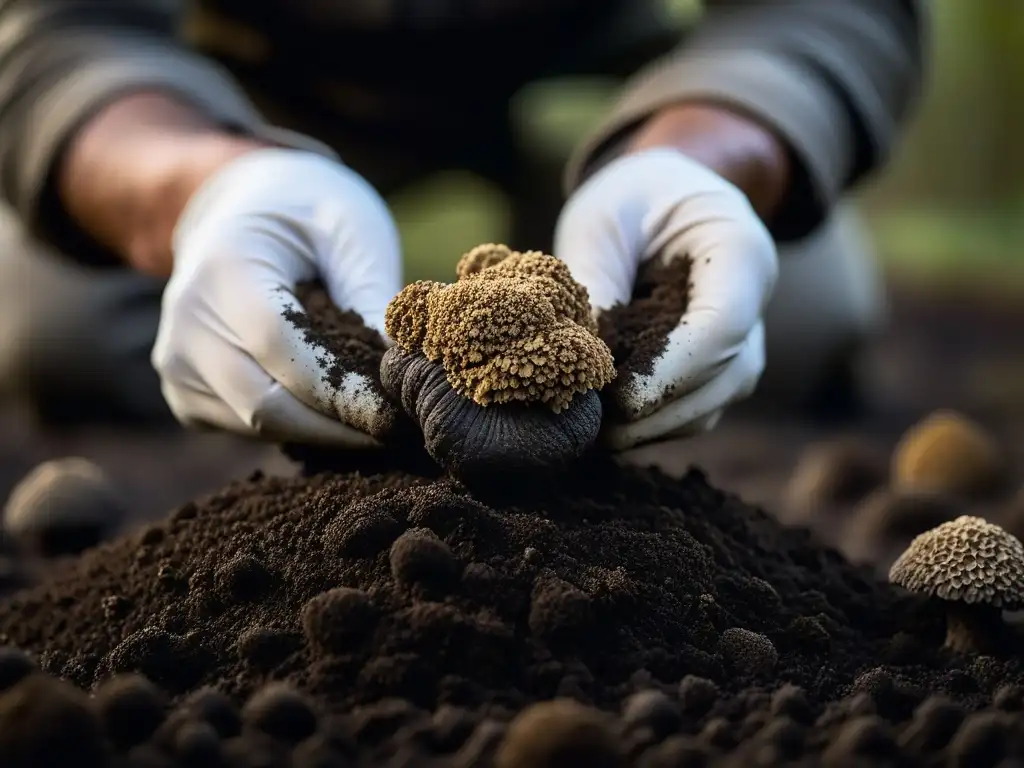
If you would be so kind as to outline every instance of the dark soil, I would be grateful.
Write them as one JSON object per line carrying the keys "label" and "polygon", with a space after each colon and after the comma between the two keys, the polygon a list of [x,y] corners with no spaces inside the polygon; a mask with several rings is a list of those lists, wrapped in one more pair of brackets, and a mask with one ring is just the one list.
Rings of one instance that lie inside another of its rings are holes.
{"label": "dark soil", "polygon": [[654,363],[664,348],[666,337],[679,323],[688,306],[691,290],[691,261],[687,258],[675,260],[667,265],[657,262],[649,262],[638,274],[631,303],[623,305],[617,305],[601,315],[599,326],[600,335],[611,351],[618,370],[625,373],[648,375],[652,373]]}
{"label": "dark soil", "polygon": [[[404,473],[251,479],[177,511],[169,520],[87,554],[41,586],[0,603],[1,641],[31,652],[45,671],[89,689],[115,674],[142,673],[181,703],[196,689],[213,686],[263,719],[254,728],[285,754],[320,727],[338,755],[419,754],[423,759],[456,753],[481,729],[499,735],[510,717],[531,702],[566,696],[625,716],[612,745],[647,761],[684,746],[709,758],[753,738],[778,759],[814,756],[824,749],[892,758],[924,749],[899,746],[898,736],[912,728],[916,709],[930,696],[945,694],[965,710],[988,706],[1004,684],[1024,681],[1018,660],[952,658],[938,650],[945,630],[941,613],[898,595],[800,531],[783,529],[770,516],[713,489],[696,471],[677,482],[657,472],[588,465],[541,499],[504,501],[475,496],[450,480],[426,480]],[[150,717],[139,740],[122,721],[141,709],[121,705],[122,715],[106,725],[122,749],[157,732]],[[270,681],[285,681],[307,695],[316,712],[341,719],[317,721],[304,700],[278,689],[270,702],[251,699]],[[854,715],[874,723],[869,746],[842,741]],[[1008,739],[1010,726],[1024,724],[1001,714],[992,727]]]}
{"label": "dark soil", "polygon": [[360,373],[371,381],[378,382],[380,359],[387,347],[380,334],[365,325],[357,313],[339,309],[331,300],[323,286],[316,281],[298,285],[295,292],[305,312],[286,312],[285,319],[303,331],[307,342],[326,349],[334,355],[334,359],[324,358],[318,361],[323,369],[326,383],[336,388],[340,386],[344,375],[350,372]]}
{"label": "dark soil", "polygon": [[[295,293],[303,308],[302,312],[285,312],[285,320],[304,332],[306,342],[329,351],[333,356],[319,359],[326,385],[338,388],[346,374],[351,372],[362,374],[381,398],[390,399],[380,383],[380,362],[388,346],[378,332],[366,326],[358,313],[339,309],[331,300],[321,283],[314,281],[298,285]],[[388,452],[371,461],[379,469],[401,467],[429,471],[429,461],[413,423],[396,408],[395,427],[387,434],[373,435],[389,446]],[[329,448],[298,444],[282,445],[284,455],[313,472],[319,469],[345,470],[352,458]]]}
{"label": "dark soil", "polygon": [[[946,622],[938,607],[899,594],[804,530],[783,528],[772,516],[712,487],[699,470],[674,478],[654,470],[624,469],[594,457],[548,486],[485,494],[448,479],[401,470],[325,471],[298,477],[255,476],[177,510],[169,518],[62,565],[41,585],[0,602],[0,641],[30,652],[44,672],[99,691],[92,700],[46,676],[34,675],[17,651],[0,654],[0,764],[100,766],[495,766],[882,765],[997,766],[1024,759],[1024,670],[1018,657],[957,656],[941,650]],[[792,457],[797,442],[781,431],[761,432],[762,468]],[[737,471],[744,454],[734,431],[729,470]],[[141,673],[160,687],[123,675]]]}

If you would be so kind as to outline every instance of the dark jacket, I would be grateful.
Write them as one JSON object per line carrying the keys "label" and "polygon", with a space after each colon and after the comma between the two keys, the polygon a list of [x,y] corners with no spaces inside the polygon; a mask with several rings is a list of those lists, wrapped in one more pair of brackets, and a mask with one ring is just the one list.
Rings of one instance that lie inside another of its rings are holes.
{"label": "dark jacket", "polygon": [[29,225],[38,228],[56,157],[76,127],[107,102],[128,91],[155,88],[173,91],[230,127],[258,134],[270,128],[230,71],[247,71],[270,87],[308,100],[334,79],[351,119],[404,105],[440,103],[452,98],[502,98],[536,77],[574,71],[576,61],[604,62],[609,72],[637,66],[636,53],[670,34],[682,43],[631,76],[618,103],[595,132],[582,143],[566,172],[569,189],[614,139],[664,104],[695,97],[712,99],[749,112],[773,127],[792,146],[801,178],[784,216],[794,235],[811,229],[846,189],[886,159],[922,82],[925,0],[711,0],[689,34],[682,38],[666,21],[656,0],[206,0],[193,4],[183,0],[0,0],[0,176],[3,197]]}

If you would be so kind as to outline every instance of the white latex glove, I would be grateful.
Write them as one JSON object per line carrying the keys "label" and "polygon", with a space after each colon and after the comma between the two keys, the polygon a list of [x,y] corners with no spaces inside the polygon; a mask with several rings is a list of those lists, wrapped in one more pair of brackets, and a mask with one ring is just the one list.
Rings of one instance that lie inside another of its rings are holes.
{"label": "white latex glove", "polygon": [[691,258],[691,299],[681,323],[669,336],[663,355],[655,361],[651,375],[621,375],[612,385],[612,394],[625,420],[607,424],[605,439],[612,448],[622,450],[659,439],[698,433],[713,428],[727,405],[752,393],[765,366],[763,313],[777,278],[778,266],[774,241],[741,191],[712,171],[675,150],[659,148],[617,158],[586,181],[570,198],[562,213],[555,233],[555,255],[566,262],[575,278],[587,287],[596,313],[630,301],[639,267],[649,260]]}
{"label": "white latex glove", "polygon": [[401,287],[400,243],[396,228],[382,198],[357,173],[320,155],[293,149],[264,149],[240,157],[209,179],[189,202],[174,232],[174,269],[163,296],[161,322],[151,359],[161,378],[163,394],[177,418],[186,425],[209,426],[272,440],[368,447],[378,443],[371,435],[380,432],[384,404],[361,375],[351,373],[337,390],[326,381],[323,362],[332,356],[325,349],[306,345],[302,332],[282,316],[288,308],[302,311],[293,291],[297,283],[319,277],[338,306],[355,311],[383,334],[385,306]]}

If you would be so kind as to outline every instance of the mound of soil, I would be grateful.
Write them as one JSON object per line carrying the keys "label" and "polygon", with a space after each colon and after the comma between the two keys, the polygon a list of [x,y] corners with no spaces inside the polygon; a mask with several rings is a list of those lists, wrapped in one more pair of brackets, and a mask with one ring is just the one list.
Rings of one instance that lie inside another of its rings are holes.
{"label": "mound of soil", "polygon": [[696,469],[680,480],[592,456],[552,484],[472,490],[453,480],[400,468],[313,469],[291,479],[258,474],[177,510],[168,519],[87,553],[51,574],[46,582],[0,601],[0,680],[0,764],[14,768],[33,765],[274,767],[495,765],[499,768],[559,766],[822,765],[997,765],[1006,758],[1024,759],[1024,672],[1017,658],[957,656],[942,650],[946,624],[940,608],[897,592],[800,530],[784,528],[763,512],[713,488]]}
{"label": "mound of soil", "polygon": [[[305,478],[254,477],[179,510],[167,521],[88,553],[49,582],[0,603],[0,641],[32,653],[44,670],[88,689],[113,676],[140,672],[186,709],[196,690],[213,686],[263,724],[216,741],[219,751],[244,747],[229,741],[269,739],[283,756],[316,745],[341,757],[409,754],[435,758],[469,749],[502,749],[507,721],[532,702],[568,697],[620,715],[611,745],[641,765],[679,765],[677,752],[711,757],[751,749],[751,738],[782,762],[829,752],[834,762],[860,753],[884,761],[943,749],[955,729],[925,738],[911,735],[933,727],[931,718],[988,707],[987,715],[966,718],[960,749],[1005,757],[1020,721],[992,703],[1010,683],[1024,683],[1018,661],[950,656],[941,651],[943,615],[895,592],[813,542],[807,533],[782,528],[767,515],[711,488],[697,471],[678,483],[654,471],[618,469],[610,464],[584,466],[559,489],[519,498],[482,498],[451,481],[396,472],[374,475],[325,473]],[[169,758],[180,746],[149,745]],[[567,718],[571,723],[598,715],[586,710]],[[290,684],[296,691],[264,687],[273,680]],[[197,717],[178,713],[171,720],[196,724]]]}

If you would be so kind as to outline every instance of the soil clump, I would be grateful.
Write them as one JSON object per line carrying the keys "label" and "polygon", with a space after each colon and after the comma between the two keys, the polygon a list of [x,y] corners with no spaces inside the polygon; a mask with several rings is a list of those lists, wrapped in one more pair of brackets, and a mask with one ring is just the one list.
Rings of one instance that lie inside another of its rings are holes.
{"label": "soil clump", "polygon": [[691,292],[691,262],[687,257],[665,264],[655,261],[649,262],[638,272],[631,303],[618,305],[602,313],[598,320],[599,334],[611,351],[617,370],[622,373],[646,375],[653,373],[654,363],[663,351],[668,334],[678,326],[688,306]]}
{"label": "soil clump", "polygon": [[[107,748],[142,765],[195,765],[180,756],[215,752],[224,765],[344,765],[354,757],[376,766],[402,754],[440,765],[552,764],[563,755],[594,759],[591,732],[609,722],[607,765],[677,765],[680,753],[701,763],[748,759],[756,743],[779,764],[855,764],[855,756],[876,755],[887,765],[954,748],[928,736],[935,694],[950,700],[964,723],[952,745],[966,754],[1016,754],[1015,715],[992,703],[1017,701],[1003,687],[1024,684],[1018,659],[955,655],[942,649],[944,621],[941,611],[897,591],[816,544],[807,532],[783,528],[768,515],[712,488],[697,470],[678,482],[652,470],[624,469],[595,457],[539,499],[478,496],[452,479],[429,479],[404,472],[252,478],[178,510],[168,520],[89,552],[49,581],[0,602],[0,642],[28,651],[44,671],[87,689],[102,686],[86,718],[70,693],[36,687],[56,702],[15,711],[74,713],[77,733],[94,750],[85,722],[105,729]],[[211,724],[194,713],[193,697],[215,689],[222,722],[236,716],[243,725]],[[21,655],[10,651],[12,679],[26,679]],[[567,698],[583,706],[563,704],[534,712],[531,704]],[[543,744],[521,734],[552,724]],[[269,755],[267,764],[247,762],[246,751]],[[138,678],[139,673],[160,686],[168,698]],[[150,752],[170,763],[141,762]]]}
{"label": "soil clump", "polygon": [[406,453],[388,452],[391,466],[314,466],[296,477],[253,476],[179,508],[165,520],[85,553],[36,586],[0,601],[0,706],[0,764],[14,768],[65,759],[67,765],[304,768],[335,766],[592,766],[907,765],[993,766],[1024,758],[1024,675],[1019,658],[958,654],[943,648],[947,621],[940,606],[895,589],[800,530],[784,528],[766,513],[712,487],[697,469],[680,480],[592,455],[549,484],[490,492],[405,466]]}

